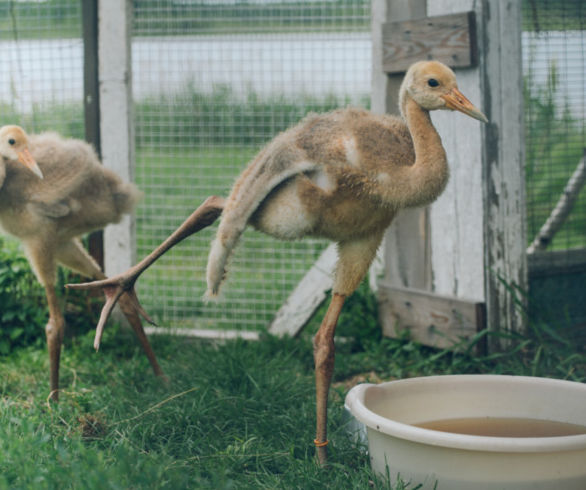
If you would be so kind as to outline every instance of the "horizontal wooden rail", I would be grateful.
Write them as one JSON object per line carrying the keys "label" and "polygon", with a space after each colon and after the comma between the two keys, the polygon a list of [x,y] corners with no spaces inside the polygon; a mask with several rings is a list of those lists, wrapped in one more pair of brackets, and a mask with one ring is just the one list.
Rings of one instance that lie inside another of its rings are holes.
{"label": "horizontal wooden rail", "polygon": [[428,17],[420,19],[386,23],[382,25],[383,47],[383,70],[388,73],[398,73],[406,71],[410,65],[417,61],[431,59],[439,61],[456,68],[476,66],[478,57],[477,50],[475,12],[466,12],[457,14]]}

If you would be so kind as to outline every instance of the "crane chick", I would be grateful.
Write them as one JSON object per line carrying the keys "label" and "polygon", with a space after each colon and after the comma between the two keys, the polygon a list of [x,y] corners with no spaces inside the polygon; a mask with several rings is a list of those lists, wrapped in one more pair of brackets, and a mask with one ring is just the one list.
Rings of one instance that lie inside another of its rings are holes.
{"label": "crane chick", "polygon": [[[79,239],[81,235],[120,221],[123,215],[131,212],[141,194],[134,185],[123,181],[113,172],[101,165],[93,148],[85,142],[77,139],[65,139],[53,131],[30,136],[19,126],[10,125],[0,128],[0,226],[4,231],[20,240],[37,278],[44,287],[49,309],[49,319],[45,329],[50,360],[50,380],[51,398],[57,399],[59,386],[59,362],[65,322],[56,294],[56,275],[58,263],[92,279],[104,279],[105,275],[95,261],[84,249]],[[162,374],[130,297],[126,296],[121,302],[121,307],[138,337],[156,374]]]}

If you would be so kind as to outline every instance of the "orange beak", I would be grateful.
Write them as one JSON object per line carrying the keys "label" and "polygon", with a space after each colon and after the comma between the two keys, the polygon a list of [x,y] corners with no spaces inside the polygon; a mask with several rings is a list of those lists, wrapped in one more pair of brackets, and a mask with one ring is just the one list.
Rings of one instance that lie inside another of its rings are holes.
{"label": "orange beak", "polygon": [[18,160],[23,164],[31,171],[41,179],[43,179],[43,175],[37,163],[28,149],[25,148],[18,153]]}
{"label": "orange beak", "polygon": [[467,115],[488,124],[488,120],[485,115],[472,104],[457,88],[454,88],[441,97],[446,101],[446,108],[459,111]]}

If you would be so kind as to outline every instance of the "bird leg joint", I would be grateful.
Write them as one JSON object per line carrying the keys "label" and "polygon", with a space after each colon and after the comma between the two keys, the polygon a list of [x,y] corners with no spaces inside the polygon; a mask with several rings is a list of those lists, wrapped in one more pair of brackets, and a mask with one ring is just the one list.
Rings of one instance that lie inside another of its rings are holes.
{"label": "bird leg joint", "polygon": [[328,368],[332,368],[334,363],[335,353],[335,348],[334,344],[333,339],[318,339],[317,335],[314,341],[314,353],[315,369],[324,370],[328,373]]}
{"label": "bird leg joint", "polygon": [[63,340],[64,323],[54,319],[51,317],[45,327],[45,331],[48,341],[55,341],[61,344]]}

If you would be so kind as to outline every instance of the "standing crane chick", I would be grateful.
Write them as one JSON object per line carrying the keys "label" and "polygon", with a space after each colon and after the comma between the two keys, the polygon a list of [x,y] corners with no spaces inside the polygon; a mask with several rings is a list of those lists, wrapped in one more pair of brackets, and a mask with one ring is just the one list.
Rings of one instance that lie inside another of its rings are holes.
{"label": "standing crane chick", "polygon": [[487,118],[459,92],[453,71],[439,62],[426,61],[414,64],[407,72],[400,90],[401,118],[385,115],[376,115],[362,109],[343,109],[324,114],[310,115],[296,126],[280,134],[263,149],[238,178],[227,200],[213,196],[207,199],[173,235],[135,267],[112,279],[78,287],[104,287],[110,290],[103,312],[105,317],[123,291],[131,291],[138,276],[161,255],[179,241],[213,222],[222,213],[222,218],[209,255],[207,270],[208,296],[215,296],[226,274],[227,262],[240,236],[248,224],[279,239],[297,239],[307,236],[326,238],[337,242],[339,255],[330,305],[314,340],[316,380],[317,423],[315,444],[319,462],[327,461],[327,398],[334,367],[334,333],[344,299],[355,290],[366,273],[381,242],[384,232],[400,209],[426,205],[435,200],[444,189],[449,176],[446,155],[439,136],[432,123],[429,111],[443,109],[456,110],[484,122]]}
{"label": "standing crane chick", "polygon": [[[0,130],[0,226],[8,233],[20,239],[36,275],[45,289],[49,310],[49,319],[45,329],[50,359],[50,398],[57,400],[59,385],[59,362],[63,338],[64,320],[55,290],[57,262],[89,278],[104,279],[105,275],[80,243],[79,236],[120,220],[123,214],[131,212],[140,194],[136,187],[123,181],[115,174],[101,165],[92,147],[81,140],[64,139],[54,132],[28,136],[19,126],[3,126]],[[157,376],[163,374],[145,334],[132,297],[126,295],[121,302],[121,307],[138,337]]]}

